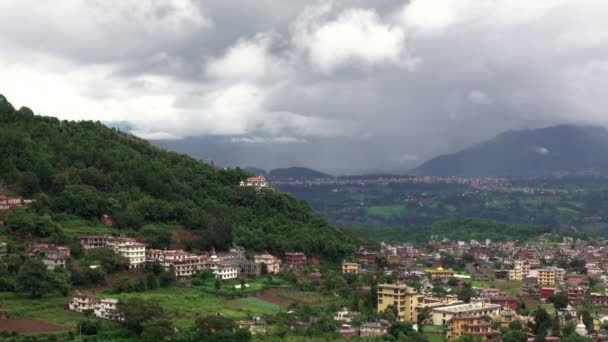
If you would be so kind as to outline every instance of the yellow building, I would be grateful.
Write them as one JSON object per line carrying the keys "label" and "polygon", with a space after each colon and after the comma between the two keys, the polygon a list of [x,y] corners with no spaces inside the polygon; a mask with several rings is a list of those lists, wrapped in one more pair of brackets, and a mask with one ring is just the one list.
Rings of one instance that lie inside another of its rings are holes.
{"label": "yellow building", "polygon": [[378,284],[378,312],[382,312],[386,310],[389,305],[393,305],[397,309],[398,315],[398,320],[415,323],[417,322],[417,312],[416,308],[422,296],[418,294],[417,289],[409,287],[404,284]]}
{"label": "yellow building", "polygon": [[450,320],[448,328],[446,330],[446,336],[449,341],[467,335],[473,335],[480,338],[485,341],[500,341],[500,332],[492,329],[491,323],[486,321],[480,317],[455,317]]}
{"label": "yellow building", "polygon": [[538,272],[538,285],[543,286],[554,287],[555,285],[555,279],[556,271],[553,269],[539,269]]}
{"label": "yellow building", "polygon": [[450,279],[454,277],[454,271],[450,270],[446,270],[441,267],[440,267],[436,269],[428,269],[427,268],[426,273],[430,275],[432,281],[444,279]]}
{"label": "yellow building", "polygon": [[347,262],[343,262],[342,265],[342,273],[351,273],[358,274],[359,272],[360,265],[357,263]]}

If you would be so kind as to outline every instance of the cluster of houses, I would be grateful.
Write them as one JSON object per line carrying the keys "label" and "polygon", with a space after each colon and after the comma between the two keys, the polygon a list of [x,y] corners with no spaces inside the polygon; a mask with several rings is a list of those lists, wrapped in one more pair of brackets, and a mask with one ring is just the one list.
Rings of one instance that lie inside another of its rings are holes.
{"label": "cluster of houses", "polygon": [[73,295],[68,304],[68,308],[69,310],[81,313],[90,312],[99,318],[117,321],[124,320],[118,309],[118,300],[116,299],[108,298],[96,299],[94,295],[77,291]]}
{"label": "cluster of houses", "polygon": [[[0,211],[4,211],[13,210],[17,208],[24,207],[30,207],[34,201],[31,199],[24,199],[20,197],[11,197],[5,194],[0,193]],[[1,216],[0,219],[0,225],[3,225],[5,223]]]}
{"label": "cluster of houses", "polygon": [[[554,295],[559,294],[568,298],[568,306],[553,313],[563,325],[568,321],[576,322],[578,334],[596,339],[608,338],[608,332],[600,329],[601,324],[608,321],[608,278],[605,271],[608,267],[608,246],[605,242],[591,244],[566,238],[561,242],[516,244],[512,242],[431,240],[426,248],[417,248],[408,244],[399,245],[383,244],[378,252],[385,260],[384,271],[395,276],[397,284],[378,284],[377,310],[383,312],[391,305],[396,306],[399,320],[414,323],[419,322],[419,314],[425,311],[425,323],[446,326],[446,338],[451,339],[470,334],[476,335],[487,341],[500,341],[500,333],[496,326],[507,326],[512,320],[519,320],[525,323],[534,319],[516,314],[520,303],[526,303],[530,309],[539,304],[549,303]],[[480,281],[508,282],[520,287],[504,293],[499,288],[473,287],[474,296],[468,304],[458,300],[448,286],[448,293],[439,299],[431,292],[434,286],[452,285],[461,288],[472,279]],[[577,314],[576,308],[581,307],[584,301],[601,312],[594,319],[594,329],[588,329]],[[453,270],[441,267],[447,258],[465,265],[466,272],[459,274]],[[360,264],[344,262],[342,266],[343,273],[360,273]],[[558,265],[578,264],[585,274],[570,272]],[[597,293],[591,290],[590,279],[598,288],[607,289]],[[410,280],[421,284],[419,289],[406,285]]]}
{"label": "cluster of houses", "polygon": [[257,191],[259,191],[263,189],[268,189],[272,188],[270,183],[264,176],[258,175],[259,176],[249,177],[242,181],[238,184],[242,187],[246,187],[253,188]]}

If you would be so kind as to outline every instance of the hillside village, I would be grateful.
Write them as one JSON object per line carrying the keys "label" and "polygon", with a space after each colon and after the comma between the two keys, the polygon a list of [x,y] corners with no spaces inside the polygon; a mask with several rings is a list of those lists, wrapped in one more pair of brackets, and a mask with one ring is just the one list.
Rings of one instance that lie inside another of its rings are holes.
{"label": "hillside village", "polygon": [[[608,241],[585,241],[546,235],[530,241],[452,241],[438,237],[423,245],[386,243],[362,245],[355,255],[337,265],[327,264],[320,256],[294,251],[278,256],[266,251],[249,251],[238,245],[224,251],[191,252],[181,249],[153,249],[137,239],[116,234],[78,235],[78,260],[98,250],[108,250],[125,260],[125,273],[137,277],[156,265],[181,288],[195,288],[212,277],[216,291],[228,285],[228,293],[249,296],[273,288],[272,284],[250,292],[250,284],[266,277],[289,279],[289,285],[301,291],[302,286],[312,287],[313,292],[335,285],[338,278],[347,279],[346,292],[335,287],[329,291],[344,297],[339,307],[331,312],[333,324],[326,332],[344,338],[367,338],[387,336],[403,324],[410,324],[412,336],[429,339],[456,340],[473,337],[481,341],[500,341],[518,334],[531,341],[540,338],[551,342],[571,334],[597,341],[608,340],[608,280],[605,271],[608,267]],[[126,316],[119,300],[111,292],[80,288],[71,291],[65,298],[65,309],[81,314],[90,313],[99,319],[124,323]],[[74,257],[70,246],[41,241],[29,243],[26,252],[27,257],[41,260],[48,272],[55,272],[71,269]],[[273,317],[253,316],[248,319],[234,320],[235,326],[257,336],[271,335]],[[295,306],[287,311],[294,319],[285,322],[290,332],[296,335],[320,323],[321,316],[301,316]],[[357,293],[366,293],[372,296],[372,313],[362,314],[359,305],[348,305],[348,298]],[[15,199],[4,195],[5,211],[32,205],[32,200]],[[239,183],[260,191],[271,186],[260,176]],[[114,221],[108,214],[99,218],[99,223],[111,227]],[[1,247],[4,259],[11,249],[4,242]],[[102,268],[102,264],[89,264],[90,269]],[[332,275],[329,285],[326,273]]]}

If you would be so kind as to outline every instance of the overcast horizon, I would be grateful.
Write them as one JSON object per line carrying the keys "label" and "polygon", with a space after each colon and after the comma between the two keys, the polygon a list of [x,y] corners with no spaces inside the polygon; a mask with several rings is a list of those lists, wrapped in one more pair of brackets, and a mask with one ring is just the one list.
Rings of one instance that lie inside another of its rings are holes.
{"label": "overcast horizon", "polygon": [[325,171],[407,170],[434,156],[459,150],[508,130],[545,127],[564,123],[607,126],[608,56],[608,2],[599,0],[418,0],[404,1],[372,0],[288,2],[274,0],[77,1],[45,2],[26,0],[0,3],[0,90],[16,107],[28,106],[37,113],[67,119],[127,122],[139,137],[155,140],[177,140],[194,135],[209,144],[198,147],[199,158],[210,160],[227,159],[227,164],[267,168],[305,166]]}

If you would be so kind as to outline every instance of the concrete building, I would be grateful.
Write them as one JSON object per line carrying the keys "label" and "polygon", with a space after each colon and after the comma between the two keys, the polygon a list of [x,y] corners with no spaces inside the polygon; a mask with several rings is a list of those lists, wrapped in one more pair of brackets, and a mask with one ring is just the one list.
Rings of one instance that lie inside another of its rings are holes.
{"label": "concrete building", "polygon": [[129,268],[138,268],[143,267],[146,261],[146,245],[138,242],[134,238],[116,237],[108,237],[106,241],[106,246],[113,249],[116,253],[128,259],[129,263]]}
{"label": "concrete building", "polygon": [[549,287],[555,286],[556,276],[556,270],[554,269],[539,269],[538,272],[538,285],[542,286]]}
{"label": "concrete building", "polygon": [[254,263],[258,264],[262,264],[266,265],[267,270],[269,274],[278,274],[280,271],[280,259],[266,252],[263,253],[258,255],[254,255]]}
{"label": "concrete building", "polygon": [[238,329],[242,329],[249,330],[252,335],[265,335],[267,331],[267,322],[260,317],[254,317],[250,320],[238,320],[234,322]]}
{"label": "concrete building", "polygon": [[239,268],[235,264],[223,262],[219,262],[219,263],[212,265],[211,269],[216,278],[222,280],[226,280],[237,279],[238,277]]}
{"label": "concrete building", "polygon": [[105,298],[97,301],[94,306],[94,312],[95,316],[99,318],[117,321],[121,321],[125,318],[118,312],[117,307],[119,302],[117,299]]}
{"label": "concrete building", "polygon": [[465,304],[455,305],[444,307],[436,308],[432,310],[432,317],[433,325],[443,325],[447,324],[455,317],[480,317],[482,316],[499,317],[501,309],[501,305],[497,304],[490,304],[483,301],[472,301],[471,303]]}
{"label": "concrete building", "polygon": [[358,274],[359,272],[360,266],[358,263],[348,262],[343,262],[342,265],[342,273],[344,274],[349,273]]}
{"label": "concrete building", "polygon": [[70,300],[68,304],[69,310],[78,312],[82,312],[88,310],[94,310],[94,306],[96,302],[94,296],[84,293],[76,292]]}
{"label": "concrete building", "polygon": [[360,336],[364,337],[377,336],[381,336],[387,334],[390,323],[386,321],[376,321],[374,322],[367,322],[363,323],[360,327]]}
{"label": "concrete building", "polygon": [[287,267],[293,268],[297,270],[302,270],[306,264],[306,256],[304,253],[298,252],[288,252],[290,253],[286,253],[286,263]]}
{"label": "concrete building", "polygon": [[64,252],[56,250],[47,251],[42,258],[42,262],[46,265],[47,270],[54,270],[60,268],[65,268],[66,264],[67,257]]}
{"label": "concrete building", "polygon": [[250,177],[243,181],[241,181],[239,185],[242,187],[251,187],[257,189],[255,190],[260,190],[264,188],[269,188],[270,184],[266,178],[262,176],[253,176],[255,177]]}
{"label": "concrete building", "polygon": [[473,316],[469,317],[455,317],[450,320],[448,328],[446,330],[446,336],[449,341],[467,335],[472,335],[486,341],[492,342],[495,341],[500,341],[500,332],[492,329],[492,323],[484,320],[478,316]]}
{"label": "concrete building", "polygon": [[334,320],[342,322],[350,323],[359,313],[348,310],[346,307],[342,307],[341,309],[337,311],[334,315]]}
{"label": "concrete building", "polygon": [[446,270],[441,267],[439,267],[435,269],[427,269],[426,272],[431,278],[432,281],[438,281],[446,279],[450,279],[454,277],[454,271],[450,270]]}
{"label": "concrete building", "polygon": [[378,312],[384,312],[389,305],[393,305],[396,307],[398,314],[398,320],[415,323],[417,322],[417,309],[418,303],[422,296],[418,293],[417,289],[409,287],[404,284],[379,284],[377,292],[378,294]]}

